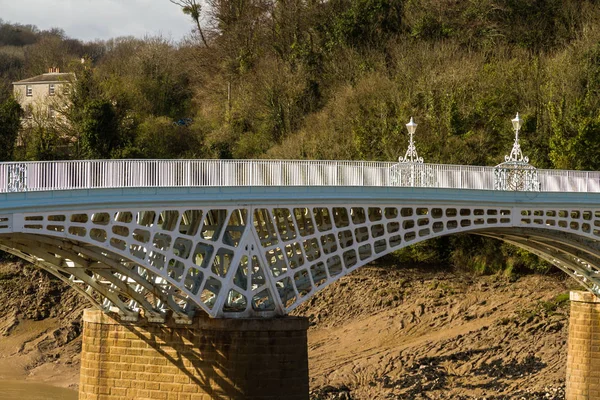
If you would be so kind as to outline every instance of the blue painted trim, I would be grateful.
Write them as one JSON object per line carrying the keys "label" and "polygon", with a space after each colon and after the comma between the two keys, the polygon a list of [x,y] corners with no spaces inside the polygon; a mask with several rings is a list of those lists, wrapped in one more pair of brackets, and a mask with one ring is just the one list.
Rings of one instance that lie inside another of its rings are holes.
{"label": "blue painted trim", "polygon": [[469,204],[503,207],[516,206],[539,207],[581,207],[600,208],[600,193],[519,192],[455,189],[388,187],[364,187],[304,186],[288,187],[237,187],[143,188],[97,189],[10,193],[0,194],[0,213],[23,212],[33,212],[55,210],[80,210],[94,208],[113,208],[169,206],[180,207],[207,205],[267,205],[336,204],[367,203],[389,205],[412,203],[422,203],[432,205],[457,206]]}

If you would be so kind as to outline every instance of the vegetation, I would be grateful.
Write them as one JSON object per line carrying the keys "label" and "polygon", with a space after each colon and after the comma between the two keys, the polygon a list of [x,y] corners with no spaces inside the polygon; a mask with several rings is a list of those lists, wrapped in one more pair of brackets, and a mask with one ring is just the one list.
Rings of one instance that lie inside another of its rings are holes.
{"label": "vegetation", "polygon": [[20,121],[23,112],[18,102],[11,96],[10,96],[0,104],[0,161],[11,161],[20,126]]}
{"label": "vegetation", "polygon": [[[78,80],[70,95],[73,106],[66,112],[67,126],[39,125],[31,131],[27,145],[16,148],[14,158],[39,159],[98,157],[362,159],[393,160],[403,153],[407,142],[404,125],[412,115],[419,125],[416,136],[418,150],[427,162],[487,165],[499,164],[512,145],[511,119],[518,110],[524,120],[522,147],[536,167],[600,170],[600,10],[593,0],[485,0],[467,3],[442,0],[209,0],[204,7],[194,0],[170,1],[190,17],[190,35],[178,44],[157,36],[139,39],[129,37],[86,43],[66,37],[60,29],[41,31],[34,26],[0,22],[0,104],[9,104],[10,82],[46,71],[51,65],[77,73]],[[403,261],[446,262],[483,272],[546,269],[547,265],[507,245],[478,237],[458,236],[431,241],[411,248],[398,255]],[[12,125],[1,123],[4,159],[11,158]],[[15,113],[6,105],[0,107],[0,119]]]}

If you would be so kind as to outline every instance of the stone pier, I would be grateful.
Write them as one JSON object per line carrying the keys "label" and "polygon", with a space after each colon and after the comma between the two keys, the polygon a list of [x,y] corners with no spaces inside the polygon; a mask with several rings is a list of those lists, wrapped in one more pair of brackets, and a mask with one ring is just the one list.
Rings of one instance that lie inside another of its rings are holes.
{"label": "stone pier", "polygon": [[566,382],[566,400],[600,400],[600,298],[588,292],[573,291],[570,293],[571,309],[569,331]]}
{"label": "stone pier", "polygon": [[116,315],[108,315],[98,310],[85,310],[84,322],[79,400],[102,399],[163,399],[172,400],[245,399],[308,399],[307,319],[290,317],[270,319],[222,319],[196,318],[191,325],[179,325],[170,320],[163,324],[151,323],[143,319],[133,323],[119,320]]}

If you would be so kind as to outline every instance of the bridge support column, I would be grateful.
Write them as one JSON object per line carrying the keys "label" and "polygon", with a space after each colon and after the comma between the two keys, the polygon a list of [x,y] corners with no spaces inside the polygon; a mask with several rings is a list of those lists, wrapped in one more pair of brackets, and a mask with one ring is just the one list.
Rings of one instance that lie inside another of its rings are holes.
{"label": "bridge support column", "polygon": [[570,295],[571,305],[568,345],[568,351],[566,381],[566,400],[600,400],[600,298],[588,292],[572,291]]}
{"label": "bridge support column", "polygon": [[113,315],[108,315],[96,310],[85,310],[84,319],[79,400],[102,399],[190,399],[296,399],[308,400],[307,319],[290,317],[271,319],[220,319],[196,318],[191,325],[177,325],[170,321],[164,324],[150,323],[143,319],[135,323],[122,321]]}

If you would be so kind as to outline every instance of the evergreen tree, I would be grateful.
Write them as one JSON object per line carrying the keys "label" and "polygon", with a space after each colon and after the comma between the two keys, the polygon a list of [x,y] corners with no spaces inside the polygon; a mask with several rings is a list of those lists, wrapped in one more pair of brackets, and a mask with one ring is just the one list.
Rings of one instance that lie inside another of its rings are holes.
{"label": "evergreen tree", "polygon": [[23,110],[17,101],[12,96],[0,104],[0,161],[11,161],[13,156],[14,148],[15,144],[21,124],[21,118],[23,115]]}
{"label": "evergreen tree", "polygon": [[81,114],[78,123],[80,131],[80,136],[82,156],[86,158],[99,159],[106,159],[111,158],[112,152],[116,150],[120,145],[119,128],[119,121],[117,113],[113,104],[106,100],[96,99],[89,102],[85,105]]}

